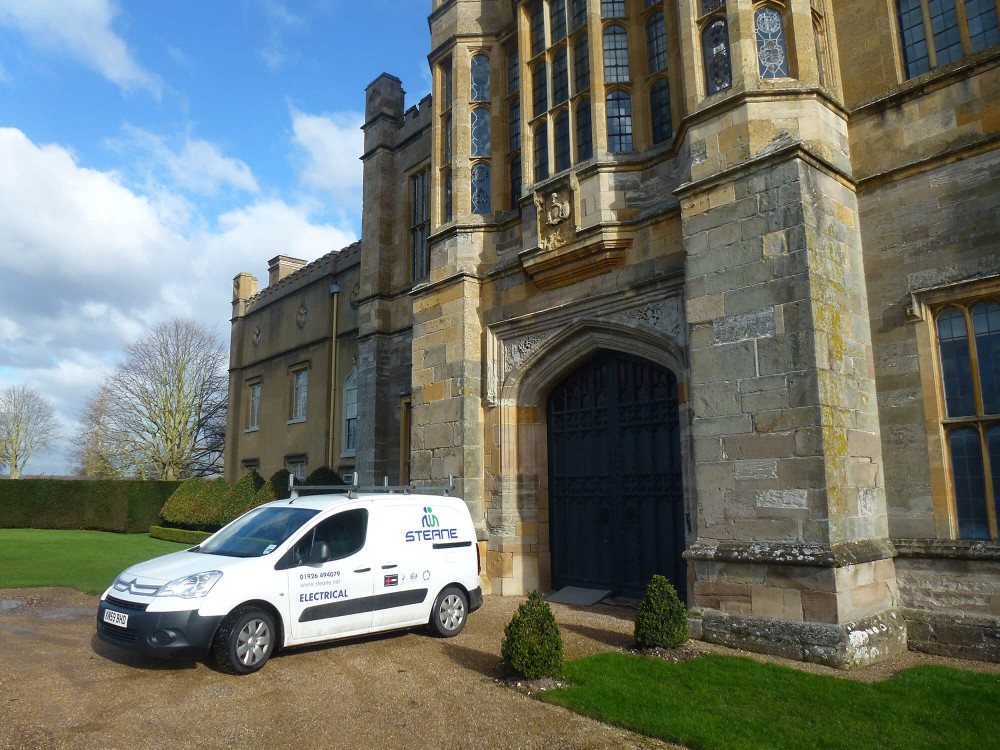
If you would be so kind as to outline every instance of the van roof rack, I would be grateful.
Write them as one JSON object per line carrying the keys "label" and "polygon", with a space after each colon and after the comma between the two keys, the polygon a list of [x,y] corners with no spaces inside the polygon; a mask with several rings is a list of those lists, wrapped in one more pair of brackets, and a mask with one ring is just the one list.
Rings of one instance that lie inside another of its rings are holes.
{"label": "van roof rack", "polygon": [[[356,484],[324,485],[311,485],[307,486],[294,484],[294,475],[289,475],[290,502],[299,498],[300,491],[321,491],[329,493],[345,493],[347,497],[353,499],[364,493],[400,494],[404,495],[415,494],[440,493],[449,497],[455,488],[453,476],[449,475],[447,485],[431,486],[401,485],[389,485],[387,475],[384,479],[383,485],[372,485],[360,486]],[[353,475],[357,478],[357,472]]]}

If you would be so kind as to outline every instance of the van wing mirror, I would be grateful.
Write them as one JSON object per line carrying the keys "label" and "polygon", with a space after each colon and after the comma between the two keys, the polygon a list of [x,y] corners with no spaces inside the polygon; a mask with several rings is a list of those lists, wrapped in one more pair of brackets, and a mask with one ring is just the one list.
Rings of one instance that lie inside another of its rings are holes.
{"label": "van wing mirror", "polygon": [[331,549],[328,541],[315,541],[311,547],[303,563],[309,565],[322,563],[328,561],[331,557]]}

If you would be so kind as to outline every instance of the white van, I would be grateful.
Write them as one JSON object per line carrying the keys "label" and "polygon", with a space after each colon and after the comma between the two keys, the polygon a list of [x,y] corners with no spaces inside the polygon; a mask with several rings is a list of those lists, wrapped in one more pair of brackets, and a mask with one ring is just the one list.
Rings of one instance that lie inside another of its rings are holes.
{"label": "white van", "polygon": [[106,642],[157,657],[213,657],[222,671],[246,675],[261,668],[276,649],[426,624],[437,636],[451,637],[462,631],[469,613],[482,606],[476,533],[467,507],[460,498],[390,491],[364,492],[353,487],[342,494],[311,495],[272,502],[249,511],[195,547],[132,566],[122,573],[102,596],[97,617],[98,636]]}

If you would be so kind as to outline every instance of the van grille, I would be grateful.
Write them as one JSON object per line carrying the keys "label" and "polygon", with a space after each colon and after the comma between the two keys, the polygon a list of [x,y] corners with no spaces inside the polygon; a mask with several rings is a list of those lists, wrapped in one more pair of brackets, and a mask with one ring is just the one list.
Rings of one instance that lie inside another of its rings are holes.
{"label": "van grille", "polygon": [[138,636],[138,631],[134,629],[125,629],[101,623],[101,633],[113,640],[125,643],[136,643]]}
{"label": "van grille", "polygon": [[134,602],[123,600],[111,596],[107,596],[105,601],[108,604],[112,605],[117,608],[131,611],[142,612],[146,611],[149,603]]}

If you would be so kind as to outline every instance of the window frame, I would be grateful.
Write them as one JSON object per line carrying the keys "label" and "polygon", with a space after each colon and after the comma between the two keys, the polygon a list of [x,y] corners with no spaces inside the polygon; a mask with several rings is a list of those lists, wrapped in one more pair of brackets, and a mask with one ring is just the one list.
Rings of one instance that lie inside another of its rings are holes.
{"label": "window frame", "polygon": [[[342,424],[341,447],[341,457],[356,457],[357,446],[356,442],[358,413],[357,384],[358,373],[355,365],[344,380],[342,398]],[[353,403],[349,400],[352,390],[354,395]]]}
{"label": "window frame", "polygon": [[[973,47],[973,36],[970,32],[967,6],[968,0],[943,0],[951,3],[955,17],[955,28],[959,34],[958,45],[961,52],[959,56],[942,62],[939,58],[941,54],[940,42],[936,37],[934,26],[936,16],[932,15],[931,3],[942,0],[893,0],[893,14],[899,41],[898,49],[900,68],[904,80],[909,80],[962,60],[972,55],[996,46],[1000,41],[985,45],[979,49]],[[907,43],[908,32],[919,28],[922,35],[922,43],[925,49],[925,56],[918,57],[913,61],[908,60],[907,50],[915,45]],[[904,27],[904,15],[911,15],[918,11],[920,23]],[[994,13],[998,21],[997,33],[1000,37],[1000,0],[992,0]],[[907,2],[907,10],[904,12],[901,2]],[[926,60],[926,68],[916,63]],[[948,45],[948,50],[956,46],[953,42]],[[914,8],[913,3],[917,4],[920,8]]]}
{"label": "window frame", "polygon": [[295,424],[307,422],[308,414],[309,363],[302,363],[289,367],[290,385],[290,406],[288,424]]}
{"label": "window frame", "polygon": [[[429,184],[429,169],[425,166],[409,174],[408,183],[408,205],[411,221],[409,229],[410,266],[410,279],[413,284],[428,280],[430,268],[428,238],[430,229]],[[418,202],[418,188],[420,192]]]}
{"label": "window frame", "polygon": [[247,420],[244,432],[255,432],[260,430],[260,408],[262,389],[262,380],[258,378],[247,382],[248,393],[247,402]]}

